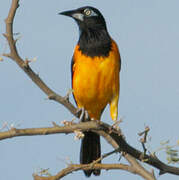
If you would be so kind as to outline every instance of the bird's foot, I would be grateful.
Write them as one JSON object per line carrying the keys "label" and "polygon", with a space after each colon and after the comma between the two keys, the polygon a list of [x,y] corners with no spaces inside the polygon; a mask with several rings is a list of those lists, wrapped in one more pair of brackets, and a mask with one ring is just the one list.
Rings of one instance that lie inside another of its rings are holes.
{"label": "bird's foot", "polygon": [[79,117],[80,121],[82,122],[86,122],[90,120],[89,114],[88,114],[87,110],[84,109],[84,107],[80,108],[78,108],[76,114],[80,114]]}

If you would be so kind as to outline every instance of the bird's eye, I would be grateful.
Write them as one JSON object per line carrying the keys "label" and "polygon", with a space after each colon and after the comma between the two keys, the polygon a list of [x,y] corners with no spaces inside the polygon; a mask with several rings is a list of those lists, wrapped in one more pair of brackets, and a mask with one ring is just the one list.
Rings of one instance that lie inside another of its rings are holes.
{"label": "bird's eye", "polygon": [[87,9],[84,10],[84,14],[87,16],[90,16],[92,12],[91,10],[87,8]]}

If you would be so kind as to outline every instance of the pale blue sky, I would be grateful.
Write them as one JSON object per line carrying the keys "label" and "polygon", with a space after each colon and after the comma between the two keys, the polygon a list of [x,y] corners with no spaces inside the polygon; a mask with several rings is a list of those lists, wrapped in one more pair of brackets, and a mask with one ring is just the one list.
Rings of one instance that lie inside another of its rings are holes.
{"label": "pale blue sky", "polygon": [[[179,14],[178,8],[179,6],[179,0],[126,0],[120,1],[112,0],[108,1],[100,0],[53,0],[55,1],[34,0],[28,1],[22,0],[16,16],[14,27],[14,32],[20,32],[21,38],[18,43],[18,48],[20,55],[24,58],[32,58],[37,57],[37,61],[32,63],[31,66],[49,86],[61,95],[65,95],[71,85],[70,65],[73,49],[78,39],[78,27],[72,19],[62,16],[57,15],[60,11],[68,10],[88,5],[96,7],[102,12],[107,22],[108,30],[119,46],[122,60],[121,83],[121,89],[119,107],[119,113],[123,120],[121,127],[125,135],[128,142],[132,145],[142,150],[137,133],[143,130],[145,125],[149,125],[151,129],[150,133],[151,139],[149,143],[150,149],[152,151],[158,148],[163,140],[171,140],[171,144],[175,144],[179,138],[178,124],[179,115],[179,24],[178,20]],[[52,121],[59,123],[64,120],[71,120],[73,117],[64,107],[52,101],[46,100],[46,97],[17,66],[14,62],[4,57],[4,61],[0,63],[0,128],[5,121],[20,128],[41,127],[52,126]],[[32,179],[32,173],[41,168],[50,168],[50,172],[54,174],[66,166],[66,159],[78,164],[79,158],[80,141],[74,141],[74,135],[52,135],[50,136],[19,137],[2,141],[0,141],[0,179],[9,180]],[[118,170],[120,171],[103,171],[101,176],[96,178],[94,176],[90,179],[107,180],[110,178],[114,180],[121,179],[125,179],[140,180],[140,177]],[[0,53],[2,53],[6,43],[2,34],[5,30],[4,22],[11,0],[1,0],[0,13]],[[76,179],[86,179],[83,173],[80,171],[63,178],[69,180]],[[168,175],[164,175],[158,178],[158,170],[154,171],[159,180],[177,180],[178,176]],[[101,121],[112,123],[107,106]],[[102,151],[107,152],[113,149],[102,139]],[[114,155],[103,162],[118,162],[118,156]],[[160,152],[159,156],[164,162],[166,158],[164,152]]]}

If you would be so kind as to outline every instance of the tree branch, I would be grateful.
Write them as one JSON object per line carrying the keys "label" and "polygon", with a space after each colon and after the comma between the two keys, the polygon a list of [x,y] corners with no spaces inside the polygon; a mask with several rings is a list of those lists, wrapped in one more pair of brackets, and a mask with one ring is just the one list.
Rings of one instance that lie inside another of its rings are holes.
{"label": "tree branch", "polygon": [[57,94],[45,84],[39,76],[31,69],[29,65],[28,60],[23,60],[19,55],[16,46],[16,42],[13,37],[13,23],[16,11],[19,6],[19,0],[12,0],[11,8],[10,8],[8,16],[5,21],[6,25],[6,32],[4,35],[7,40],[8,43],[10,48],[10,53],[8,54],[2,54],[5,56],[10,58],[15,61],[18,65],[30,78],[48,97],[51,100],[53,100],[65,106],[71,113],[77,117],[79,117],[79,114],[75,113],[77,112],[77,110],[72,103],[69,102],[68,99],[61,96]]}
{"label": "tree branch", "polygon": [[88,130],[97,130],[99,127],[95,124],[97,124],[97,122],[89,121],[91,122],[87,122],[76,124],[74,123],[73,125],[69,126],[58,126],[42,128],[32,128],[22,129],[12,128],[8,131],[2,132],[0,132],[0,140],[4,140],[10,138],[21,136],[27,136],[44,135],[48,135],[52,134],[63,133],[67,134],[70,133],[74,133],[75,130],[87,131]]}
{"label": "tree branch", "polygon": [[96,169],[113,170],[111,169],[116,170],[120,169],[123,170],[136,174],[134,169],[130,166],[123,164],[92,164],[94,165],[88,164],[72,164],[70,165],[66,168],[61,171],[54,176],[45,177],[36,175],[37,174],[32,175],[34,176],[34,180],[58,180],[71,173],[74,171],[84,170],[88,170],[92,168],[95,169]]}
{"label": "tree branch", "polygon": [[[76,130],[85,131],[91,131],[95,132],[104,138],[107,142],[113,146],[113,148],[122,153],[123,156],[127,159],[129,163],[137,168],[139,166],[137,161],[135,159],[148,164],[160,170],[160,174],[168,173],[172,174],[179,175],[179,168],[167,165],[158,159],[156,156],[152,155],[148,155],[134,148],[127,143],[120,130],[112,129],[112,126],[102,122],[90,121],[88,122],[82,122],[77,124],[73,124],[68,126],[58,126],[46,128],[36,128],[20,129],[12,128],[11,130],[3,132],[0,132],[0,140],[1,140],[14,137],[23,136],[45,135],[55,134],[62,133],[69,134],[67,133],[72,133]],[[144,168],[142,167],[141,171]]]}

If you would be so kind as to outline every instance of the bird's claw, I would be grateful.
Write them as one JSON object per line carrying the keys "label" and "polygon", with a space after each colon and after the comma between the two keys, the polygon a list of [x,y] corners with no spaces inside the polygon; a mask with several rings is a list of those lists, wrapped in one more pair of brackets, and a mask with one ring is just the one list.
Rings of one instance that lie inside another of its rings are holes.
{"label": "bird's claw", "polygon": [[88,114],[87,110],[84,109],[84,107],[80,108],[78,108],[77,113],[78,114],[80,114],[79,118],[81,122],[86,122],[90,120],[89,114]]}

